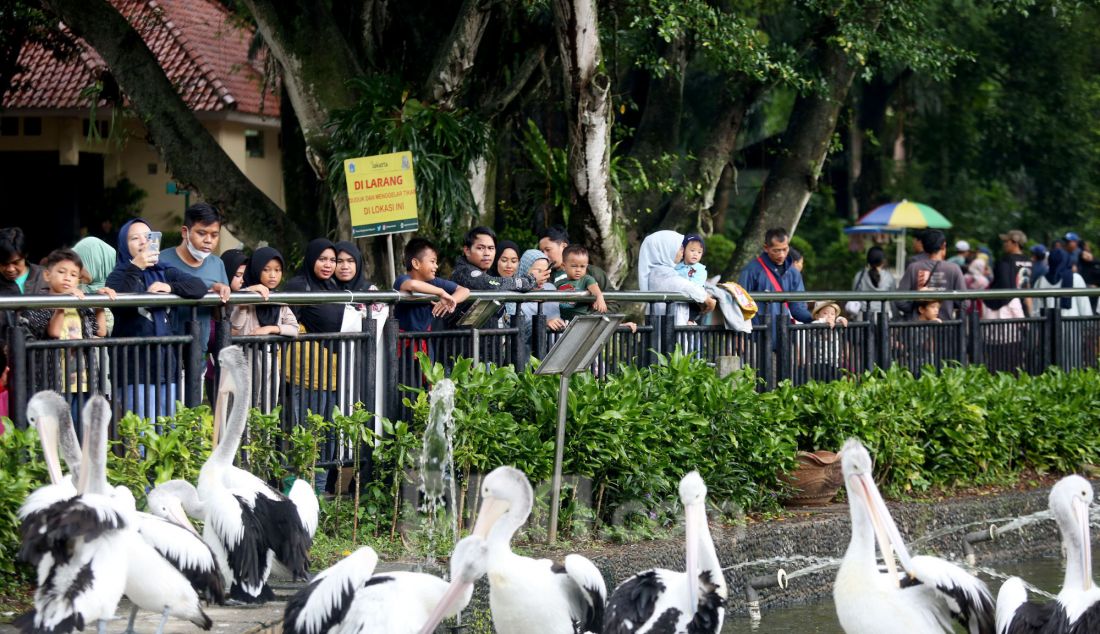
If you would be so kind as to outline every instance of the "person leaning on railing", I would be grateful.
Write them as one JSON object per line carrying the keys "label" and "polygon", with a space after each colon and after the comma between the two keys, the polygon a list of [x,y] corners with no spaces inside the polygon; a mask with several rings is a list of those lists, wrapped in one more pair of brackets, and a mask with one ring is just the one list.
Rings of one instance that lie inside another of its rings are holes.
{"label": "person leaning on railing", "polygon": [[[495,276],[489,273],[496,255],[496,235],[492,230],[485,227],[475,227],[465,234],[463,246],[463,254],[457,257],[451,277],[452,281],[463,287],[471,290],[528,292],[540,288],[549,278],[549,273],[535,277],[530,274],[516,275],[510,278]],[[449,323],[456,323],[469,308],[468,304],[456,310],[451,318]]]}
{"label": "person leaning on railing", "polygon": [[[124,224],[119,233],[116,266],[106,280],[106,286],[120,293],[171,293],[186,299],[199,299],[205,295],[208,286],[202,280],[176,268],[165,267],[159,263],[159,252],[151,251],[149,242],[150,226],[144,219],[138,218]],[[173,414],[176,397],[177,360],[172,346],[152,346],[152,354],[161,355],[162,365],[146,354],[140,354],[140,346],[130,346],[124,354],[124,370],[121,376],[113,379],[124,396],[125,408],[143,417]],[[184,333],[173,332],[168,308],[123,307],[116,310],[113,337],[161,337]],[[154,383],[145,383],[146,371]]]}

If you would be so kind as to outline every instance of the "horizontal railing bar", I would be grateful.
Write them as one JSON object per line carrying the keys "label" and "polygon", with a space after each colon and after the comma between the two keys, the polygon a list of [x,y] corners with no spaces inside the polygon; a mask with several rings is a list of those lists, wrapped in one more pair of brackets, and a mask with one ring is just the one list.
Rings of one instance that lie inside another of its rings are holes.
{"label": "horizontal railing bar", "polygon": [[109,338],[99,338],[72,340],[48,339],[33,340],[29,338],[25,344],[27,349],[40,349],[47,348],[51,349],[66,348],[98,348],[102,347],[113,348],[122,347],[130,345],[141,345],[156,344],[160,345],[187,344],[191,342],[191,337],[184,335],[175,335],[171,336],[143,337]]}
{"label": "horizontal railing bar", "polygon": [[[758,302],[795,301],[909,301],[923,299],[1009,299],[1017,297],[1057,298],[1066,297],[1100,297],[1100,288],[1051,289],[1003,289],[976,291],[895,291],[890,292],[812,291],[774,293],[757,293],[752,296]],[[89,295],[82,299],[66,295],[0,296],[0,310],[73,307],[155,307],[188,306],[211,307],[224,305],[218,295],[210,294],[199,300],[186,300],[170,294],[119,294],[115,300],[103,295]],[[267,301],[257,294],[247,292],[233,293],[227,305],[255,305],[262,304],[311,305],[331,303],[425,303],[437,299],[432,295],[407,294],[393,291],[347,293],[329,292],[320,293],[286,292],[272,293]],[[591,303],[595,299],[586,292],[539,291],[523,294],[501,291],[476,291],[471,293],[471,299],[496,300],[506,303],[547,302],[572,302]],[[603,293],[607,301],[651,303],[692,301],[687,295],[678,293],[642,291],[607,291]]]}

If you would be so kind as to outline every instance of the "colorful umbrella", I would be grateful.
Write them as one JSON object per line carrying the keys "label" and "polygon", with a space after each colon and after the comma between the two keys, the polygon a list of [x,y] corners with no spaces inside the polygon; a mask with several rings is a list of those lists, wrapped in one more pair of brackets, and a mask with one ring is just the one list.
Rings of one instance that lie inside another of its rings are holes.
{"label": "colorful umbrella", "polygon": [[935,228],[944,229],[952,227],[952,223],[936,210],[926,205],[905,200],[900,202],[888,203],[880,206],[867,213],[857,221],[856,225],[881,225],[905,228]]}

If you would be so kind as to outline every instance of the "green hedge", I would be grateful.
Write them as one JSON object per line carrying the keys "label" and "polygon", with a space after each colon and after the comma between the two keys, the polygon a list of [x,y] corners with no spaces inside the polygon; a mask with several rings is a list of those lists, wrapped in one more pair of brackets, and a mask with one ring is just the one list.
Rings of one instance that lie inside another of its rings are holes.
{"label": "green hedge", "polygon": [[[650,368],[629,368],[602,381],[580,374],[571,380],[564,473],[588,477],[607,494],[596,501],[606,507],[626,500],[665,499],[683,473],[697,467],[716,498],[751,510],[772,509],[782,488],[776,475],[792,466],[795,449],[838,449],[847,437],[860,436],[876,458],[878,480],[893,496],[940,487],[1006,482],[1026,470],[1072,472],[1097,459],[1096,421],[1100,419],[1100,374],[1093,370],[1066,373],[1053,369],[1038,377],[991,374],[982,366],[926,369],[918,379],[903,368],[871,372],[848,380],[793,386],[786,382],[771,392],[757,392],[757,378],[749,368],[722,379],[701,360],[677,352]],[[551,477],[558,379],[505,368],[478,368],[463,359],[450,373],[457,385],[455,459],[460,473],[483,472],[501,464],[514,464],[536,481]],[[413,431],[421,430],[427,410],[426,395],[421,391],[408,400],[418,415]],[[430,383],[443,378],[443,367],[421,361]]]}

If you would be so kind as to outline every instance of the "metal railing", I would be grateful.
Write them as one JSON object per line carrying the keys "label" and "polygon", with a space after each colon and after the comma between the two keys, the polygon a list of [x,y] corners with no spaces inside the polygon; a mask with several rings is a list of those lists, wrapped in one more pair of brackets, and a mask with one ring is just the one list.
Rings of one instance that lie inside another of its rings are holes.
{"label": "metal railing", "polygon": [[[634,332],[622,326],[593,363],[592,373],[603,377],[625,366],[646,366],[679,347],[717,365],[730,359],[756,370],[764,390],[788,379],[795,383],[838,379],[870,369],[901,365],[919,374],[924,366],[981,363],[996,371],[1038,373],[1053,365],[1065,369],[1097,366],[1100,355],[1100,317],[1063,317],[1060,310],[1047,311],[1040,317],[983,321],[974,313],[940,323],[889,320],[884,316],[831,329],[822,324],[791,324],[786,318],[754,324],[749,334],[718,326],[677,324],[667,307],[686,298],[674,293],[625,291],[605,293],[606,297],[645,315]],[[398,419],[411,415],[401,406],[402,386],[424,387],[424,377],[413,353],[423,351],[449,369],[458,357],[472,357],[475,337],[469,328],[449,328],[423,332],[401,332],[395,319],[365,322],[365,332],[304,334],[294,338],[278,336],[231,336],[224,310],[214,310],[215,335],[210,350],[213,359],[221,347],[235,343],[244,346],[254,376],[252,403],[267,413],[279,405],[284,426],[304,424],[307,411],[330,419],[336,406],[346,412],[357,402],[380,415]],[[145,415],[171,415],[176,398],[191,408],[204,401],[204,382],[212,386],[216,367],[203,356],[201,342],[209,336],[192,320],[190,333],[170,337],[116,338],[69,341],[29,339],[23,326],[10,328],[8,346],[11,418],[20,426],[25,424],[23,413],[28,396],[41,389],[55,389],[70,396],[77,409],[93,391],[109,395],[117,418],[126,410]],[[530,358],[542,358],[556,339],[540,310],[528,323],[522,312],[477,332],[478,360],[523,369]],[[850,292],[765,293],[755,297],[766,315],[766,302],[820,300],[891,301],[936,298],[959,300],[1021,297],[1100,296],[1100,289],[1054,289],[1017,291],[854,293]],[[0,297],[0,310],[71,307],[162,306],[190,307],[223,305],[215,295],[193,301],[160,295],[91,296],[80,301],[68,296]],[[389,292],[360,293],[273,293],[269,303],[296,305],[328,303],[392,304],[431,301],[431,297]],[[477,292],[472,297],[506,302],[591,302],[588,293],[535,292],[522,295],[505,292]],[[230,306],[265,303],[257,294],[237,293],[229,300]],[[322,461],[339,462],[346,456],[326,438]]]}

